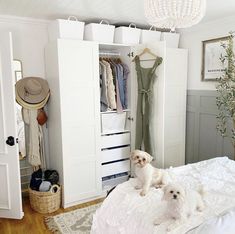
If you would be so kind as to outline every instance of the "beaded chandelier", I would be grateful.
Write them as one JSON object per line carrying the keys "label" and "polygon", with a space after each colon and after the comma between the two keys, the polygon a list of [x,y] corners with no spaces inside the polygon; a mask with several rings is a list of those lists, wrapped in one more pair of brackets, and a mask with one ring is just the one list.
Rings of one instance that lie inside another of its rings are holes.
{"label": "beaded chandelier", "polygon": [[149,24],[153,25],[158,28],[167,28],[173,31],[177,28],[184,28],[189,27],[198,23],[202,19],[205,14],[206,6],[206,0],[144,0],[145,16]]}

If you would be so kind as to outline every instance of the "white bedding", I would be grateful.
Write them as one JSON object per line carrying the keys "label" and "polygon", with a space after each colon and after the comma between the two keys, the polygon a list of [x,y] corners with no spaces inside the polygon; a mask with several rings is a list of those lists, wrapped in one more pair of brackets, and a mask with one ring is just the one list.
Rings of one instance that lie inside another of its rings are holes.
{"label": "white bedding", "polygon": [[198,227],[186,233],[189,234],[234,234],[235,232],[235,210],[233,207],[233,209],[219,216],[214,217],[206,221]]}
{"label": "white bedding", "polygon": [[[138,191],[133,188],[136,183],[136,179],[130,179],[130,180],[116,187],[106,199],[94,215],[91,233],[96,234],[140,234],[165,233],[167,223],[156,226],[152,225],[157,216],[162,214],[164,207],[164,203],[161,199],[163,193],[161,189],[151,188],[150,192],[145,197],[141,197]],[[201,233],[206,234],[213,233],[215,232],[196,232],[201,228],[203,228],[202,223],[209,222],[207,227],[209,227],[217,222],[221,223],[220,221],[213,219],[235,207],[235,162],[226,157],[222,157],[180,167],[174,168],[168,170],[171,177],[177,182],[179,182],[185,186],[194,189],[202,184],[207,192],[205,196],[206,208],[202,213],[196,214],[188,220],[189,221],[170,233],[182,234],[187,232],[191,234]],[[235,215],[229,215],[230,220],[235,218]]]}

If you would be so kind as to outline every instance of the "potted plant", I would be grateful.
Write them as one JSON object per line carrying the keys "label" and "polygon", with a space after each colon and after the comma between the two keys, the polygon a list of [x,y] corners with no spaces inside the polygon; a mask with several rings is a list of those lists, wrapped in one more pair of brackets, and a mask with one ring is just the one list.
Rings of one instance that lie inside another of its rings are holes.
{"label": "potted plant", "polygon": [[222,43],[221,46],[225,49],[225,54],[220,56],[220,60],[224,66],[224,72],[222,76],[218,79],[218,83],[216,88],[218,95],[216,99],[216,102],[219,112],[217,116],[217,130],[221,135],[222,137],[226,137],[230,139],[233,145],[234,149],[234,161],[235,159],[235,57],[234,53],[233,46],[234,33],[230,33],[228,39],[227,43]]}

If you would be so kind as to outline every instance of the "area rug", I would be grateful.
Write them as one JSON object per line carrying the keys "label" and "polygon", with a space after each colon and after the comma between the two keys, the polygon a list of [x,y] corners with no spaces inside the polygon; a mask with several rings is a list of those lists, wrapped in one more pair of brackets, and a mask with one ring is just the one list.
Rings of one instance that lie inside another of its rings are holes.
{"label": "area rug", "polygon": [[90,234],[91,227],[92,223],[93,215],[97,209],[101,206],[101,202],[97,204],[93,205],[83,208],[68,212],[59,214],[54,216],[47,217],[45,218],[45,222],[49,230],[57,234]]}

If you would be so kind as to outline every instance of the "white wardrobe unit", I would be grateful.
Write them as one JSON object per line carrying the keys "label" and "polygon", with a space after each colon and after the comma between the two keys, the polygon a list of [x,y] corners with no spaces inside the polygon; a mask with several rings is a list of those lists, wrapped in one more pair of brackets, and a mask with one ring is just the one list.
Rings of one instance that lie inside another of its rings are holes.
{"label": "white wardrobe unit", "polygon": [[[58,170],[63,188],[63,207],[67,207],[100,197],[106,193],[102,193],[119,183],[127,180],[131,171],[129,157],[130,151],[134,149],[135,137],[135,119],[137,95],[137,80],[133,55],[140,54],[145,47],[150,48],[152,52],[163,58],[163,62],[156,71],[158,78],[154,86],[154,111],[151,129],[153,136],[153,144],[155,151],[156,162],[157,167],[176,166],[184,164],[185,111],[186,105],[187,52],[180,49],[167,49],[164,42],[160,42],[149,45],[139,45],[135,46],[111,44],[99,44],[95,42],[60,39],[47,45],[45,52],[46,58],[46,72],[51,91],[51,97],[49,103],[49,118],[48,125],[49,133],[50,167]],[[126,115],[126,128],[121,131],[116,130],[102,131],[102,120],[110,115],[110,119],[118,115],[115,111],[100,112],[99,56],[103,51],[117,53],[123,62],[129,66],[130,72],[128,79],[128,108],[124,111]],[[141,62],[142,66],[151,67],[154,61],[149,61],[151,56],[147,55],[142,58],[148,60]]]}
{"label": "white wardrobe unit", "polygon": [[188,52],[186,49],[176,49],[166,48],[166,58],[167,56],[165,67],[165,95],[164,116],[164,151],[163,153],[164,157],[162,158],[163,162],[164,168],[167,168],[171,166],[180,166],[185,164],[185,143],[186,121],[186,108],[187,86],[187,72],[188,62],[187,58]]}

